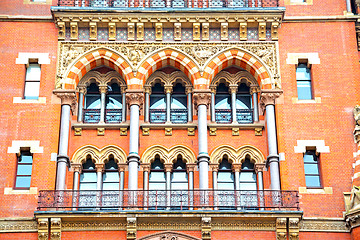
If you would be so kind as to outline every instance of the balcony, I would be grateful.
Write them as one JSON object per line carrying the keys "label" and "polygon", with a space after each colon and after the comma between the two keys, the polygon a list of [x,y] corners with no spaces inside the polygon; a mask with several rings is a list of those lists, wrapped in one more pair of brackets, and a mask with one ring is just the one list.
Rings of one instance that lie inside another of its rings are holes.
{"label": "balcony", "polygon": [[[99,109],[84,109],[83,112],[83,122],[86,123],[99,123],[100,121],[100,114],[101,110]],[[122,119],[122,109],[106,109],[105,112],[105,123],[121,123]]]}
{"label": "balcony", "polygon": [[80,7],[103,8],[142,8],[140,7],[149,8],[255,8],[278,7],[278,0],[205,0],[207,1],[199,0],[58,0],[58,6],[67,7]]}
{"label": "balcony", "polygon": [[43,190],[39,192],[38,207],[38,211],[62,211],[66,210],[79,211],[104,211],[109,210],[113,211],[130,210],[179,210],[183,211],[194,210],[237,210],[241,211],[245,210],[262,211],[274,210],[283,211],[295,211],[299,210],[299,196],[297,191],[282,191],[264,190],[258,191],[206,190],[173,190],[169,191],[163,190],[140,190],[106,191],[88,190],[84,191],[64,190],[59,191],[51,190]]}
{"label": "balcony", "polygon": [[[170,117],[171,123],[178,124],[186,124],[188,121],[188,110],[186,109],[171,109],[170,112]],[[150,109],[149,114],[150,112],[150,123],[165,123],[166,121],[166,109]]]}
{"label": "balcony", "polygon": [[[228,124],[232,123],[232,110],[230,109],[215,109],[215,122],[217,123],[224,124]],[[253,123],[253,109],[237,109],[236,112],[236,117],[237,123],[242,124],[249,124]]]}
{"label": "balcony", "polygon": [[243,124],[253,123],[253,109],[237,109],[236,111],[236,115],[237,121],[238,123]]}

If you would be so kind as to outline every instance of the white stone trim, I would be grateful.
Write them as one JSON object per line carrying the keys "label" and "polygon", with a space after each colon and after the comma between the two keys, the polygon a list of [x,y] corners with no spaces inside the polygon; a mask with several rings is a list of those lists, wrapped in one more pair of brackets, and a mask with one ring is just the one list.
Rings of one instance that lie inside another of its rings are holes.
{"label": "white stone trim", "polygon": [[30,148],[30,152],[33,153],[43,153],[43,147],[40,147],[40,141],[34,140],[15,140],[13,141],[12,142],[12,146],[10,147],[8,147],[8,149],[7,153],[20,153],[20,148],[24,148],[26,147]]}
{"label": "white stone trim", "polygon": [[46,97],[40,97],[37,99],[24,99],[21,97],[13,97],[13,103],[21,103],[30,104],[28,103],[35,104],[45,104],[46,102]]}
{"label": "white stone trim", "polygon": [[14,189],[9,187],[5,187],[4,190],[4,195],[17,194],[38,194],[38,188],[36,187],[30,187],[30,189],[28,190],[22,190]]}
{"label": "white stone trim", "polygon": [[51,153],[51,159],[50,157],[51,161],[52,161],[56,162],[57,160],[57,158],[58,154],[56,153]]}
{"label": "white stone trim", "polygon": [[306,59],[308,60],[308,64],[320,64],[320,59],[318,53],[288,53],[287,56],[286,63],[289,64],[297,64],[299,63],[299,59]]}
{"label": "white stone trim", "polygon": [[333,194],[333,190],[332,187],[325,187],[322,189],[309,189],[305,187],[299,187],[299,193],[302,194]]}
{"label": "white stone trim", "polygon": [[292,103],[295,104],[295,103],[304,104],[310,104],[321,103],[321,97],[315,97],[314,99],[304,100],[300,100],[296,97],[293,97],[292,99]]}
{"label": "white stone trim", "polygon": [[280,153],[279,154],[279,160],[281,161],[285,161],[285,154],[286,153],[282,152]]}
{"label": "white stone trim", "polygon": [[50,62],[49,53],[35,53],[19,52],[18,57],[17,59],[16,57],[16,64],[29,64],[29,59],[38,59],[38,64],[50,64]]}
{"label": "white stone trim", "polygon": [[294,149],[295,153],[305,153],[307,147],[316,147],[316,152],[321,153],[329,153],[330,151],[329,146],[325,146],[325,141],[323,140],[297,140],[297,146],[294,146]]}

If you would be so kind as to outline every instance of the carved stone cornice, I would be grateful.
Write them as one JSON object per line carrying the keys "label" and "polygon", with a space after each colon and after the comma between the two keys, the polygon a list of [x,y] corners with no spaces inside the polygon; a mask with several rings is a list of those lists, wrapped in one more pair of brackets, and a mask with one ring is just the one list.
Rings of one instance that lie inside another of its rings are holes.
{"label": "carved stone cornice", "polygon": [[353,131],[355,143],[356,142],[358,145],[360,141],[360,106],[358,105],[354,107],[353,112],[354,119],[356,124],[355,125],[354,131]]}
{"label": "carved stone cornice", "polygon": [[208,108],[211,102],[211,94],[209,90],[194,90],[193,93],[193,100],[196,111],[199,105],[206,105]]}
{"label": "carved stone cornice", "polygon": [[0,233],[20,232],[37,232],[38,226],[37,228],[38,225],[36,221],[32,219],[24,220],[25,219],[16,220],[12,219],[10,220],[0,220]]}
{"label": "carved stone cornice", "polygon": [[76,111],[77,101],[77,99],[76,94],[74,90],[65,90],[57,89],[53,91],[54,94],[61,99],[61,105],[68,105],[70,106],[73,113]]}
{"label": "carved stone cornice", "polygon": [[142,90],[132,90],[128,89],[126,92],[126,102],[128,105],[129,106],[133,105],[137,105],[140,107],[140,111],[143,107],[144,101],[144,94]]}
{"label": "carved stone cornice", "polygon": [[278,89],[271,90],[263,89],[265,90],[261,90],[260,101],[260,108],[262,112],[264,112],[267,105],[275,105],[275,99],[279,97],[283,92],[282,90]]}
{"label": "carved stone cornice", "polygon": [[332,218],[324,219],[318,218],[314,219],[310,219],[304,218],[300,221],[299,226],[299,231],[304,232],[349,232],[349,229],[347,228],[346,223],[344,219],[330,219]]}
{"label": "carved stone cornice", "polygon": [[86,231],[103,230],[101,231],[108,230],[124,230],[126,229],[126,225],[125,221],[121,221],[117,220],[119,221],[96,221],[86,222],[82,221],[68,222],[62,222],[62,226],[61,227],[63,231]]}
{"label": "carved stone cornice", "polygon": [[350,229],[356,228],[360,227],[360,206],[359,208],[353,209],[348,212],[345,216],[345,218],[346,226]]}

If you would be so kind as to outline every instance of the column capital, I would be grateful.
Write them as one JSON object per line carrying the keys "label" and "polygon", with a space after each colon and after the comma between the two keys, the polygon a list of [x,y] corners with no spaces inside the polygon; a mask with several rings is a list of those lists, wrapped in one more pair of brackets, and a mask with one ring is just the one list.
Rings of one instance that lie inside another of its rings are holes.
{"label": "column capital", "polygon": [[213,164],[213,163],[209,165],[209,169],[210,168],[212,172],[218,172],[219,168],[219,164]]}
{"label": "column capital", "polygon": [[149,94],[150,95],[152,93],[151,88],[151,86],[149,85],[145,86],[144,87],[144,92]]}
{"label": "column capital", "polygon": [[193,97],[195,109],[197,110],[198,106],[201,105],[206,105],[208,107],[210,105],[211,99],[211,92],[209,90],[205,89],[203,90],[195,89],[193,92]]}
{"label": "column capital", "polygon": [[129,106],[133,105],[137,105],[142,109],[144,102],[144,97],[143,90],[132,90],[128,89],[127,91],[126,89],[126,102]]}
{"label": "column capital", "polygon": [[263,172],[265,169],[265,163],[256,163],[255,166],[255,172],[256,174],[260,172]]}
{"label": "column capital", "polygon": [[150,172],[151,164],[149,163],[141,163],[142,170],[145,172]]}
{"label": "column capital", "polygon": [[77,101],[76,93],[75,90],[67,90],[61,89],[57,89],[53,91],[54,94],[61,99],[61,105],[68,105],[70,106],[73,113],[76,111]]}
{"label": "column capital", "polygon": [[242,164],[240,163],[233,163],[232,166],[232,170],[235,172],[240,172],[241,170],[241,168]]}
{"label": "column capital", "polygon": [[187,95],[193,92],[193,88],[192,85],[186,85],[185,88],[185,94]]}
{"label": "column capital", "polygon": [[237,93],[238,87],[238,85],[236,84],[230,84],[229,87],[229,92],[230,94]]}
{"label": "column capital", "polygon": [[127,164],[125,163],[118,163],[118,171],[120,172],[124,172],[126,170],[127,166]]}
{"label": "column capital", "polygon": [[107,85],[100,85],[99,88],[100,93],[102,94],[103,93],[107,93],[108,87]]}
{"label": "column capital", "polygon": [[171,85],[165,85],[164,88],[165,94],[171,93],[169,94],[171,94],[173,90],[173,86]]}
{"label": "column capital", "polygon": [[196,164],[192,163],[187,163],[189,164],[186,164],[187,173],[192,172],[196,171],[195,170]]}
{"label": "column capital", "polygon": [[259,93],[260,91],[260,90],[259,86],[255,85],[251,85],[250,88],[250,94],[253,95],[255,93]]}
{"label": "column capital", "polygon": [[165,163],[164,166],[165,173],[166,172],[171,172],[173,168],[173,164],[169,163]]}
{"label": "column capital", "polygon": [[210,88],[210,92],[214,94],[216,94],[216,90],[217,86],[215,85],[211,85]]}
{"label": "column capital", "polygon": [[261,90],[260,101],[260,109],[264,112],[266,106],[269,105],[275,105],[275,99],[279,97],[283,92],[282,90],[278,89],[273,89],[269,90],[265,89],[266,90]]}
{"label": "column capital", "polygon": [[71,170],[75,172],[79,172],[79,174],[82,170],[82,164],[78,163],[71,163]]}
{"label": "column capital", "polygon": [[77,88],[77,92],[81,93],[85,95],[87,93],[87,89],[85,85],[81,85],[83,86],[78,86]]}
{"label": "column capital", "polygon": [[103,163],[95,163],[96,172],[103,172],[105,167],[105,164]]}
{"label": "column capital", "polygon": [[124,94],[125,94],[127,89],[127,86],[126,85],[122,85],[121,87],[120,85],[121,93]]}

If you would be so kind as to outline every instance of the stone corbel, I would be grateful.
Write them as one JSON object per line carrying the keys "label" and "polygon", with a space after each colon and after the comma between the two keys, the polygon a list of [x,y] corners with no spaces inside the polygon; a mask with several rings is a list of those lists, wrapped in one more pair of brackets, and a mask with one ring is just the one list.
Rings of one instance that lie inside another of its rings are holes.
{"label": "stone corbel", "polygon": [[50,239],[53,240],[60,240],[61,238],[61,218],[51,218],[51,230]]}
{"label": "stone corbel", "polygon": [[144,23],[138,23],[136,24],[137,30],[137,40],[139,41],[143,41],[144,39]]}
{"label": "stone corbel", "polygon": [[262,114],[266,113],[265,112],[265,107],[268,105],[275,105],[275,99],[279,97],[283,92],[282,90],[278,89],[272,89],[270,90],[261,90],[260,101],[260,109]]}
{"label": "stone corbel", "polygon": [[127,217],[127,228],[126,226],[127,234],[127,240],[131,240],[136,239],[137,231],[137,221],[136,217]]}
{"label": "stone corbel", "polygon": [[221,40],[226,41],[228,40],[228,23],[221,23]]}
{"label": "stone corbel", "polygon": [[278,34],[279,22],[272,22],[271,29],[271,36],[272,40],[278,40]]}
{"label": "stone corbel", "polygon": [[242,41],[246,41],[247,39],[247,22],[243,22],[241,23],[240,24],[239,30],[240,32],[240,40]]}
{"label": "stone corbel", "polygon": [[49,234],[49,229],[48,225],[49,223],[49,219],[47,218],[39,218],[37,219],[38,225],[38,240],[48,240]]}
{"label": "stone corbel", "polygon": [[128,129],[126,128],[120,128],[120,136],[127,136],[128,132]]}
{"label": "stone corbel", "polygon": [[200,23],[193,23],[193,40],[195,41],[199,41],[200,39]]}
{"label": "stone corbel", "polygon": [[109,35],[109,41],[115,41],[116,39],[116,23],[110,22],[108,23]]}
{"label": "stone corbel", "polygon": [[163,27],[162,23],[156,23],[155,26],[155,32],[156,40],[158,41],[162,41],[163,35]]}
{"label": "stone corbel", "polygon": [[204,41],[208,41],[209,39],[209,23],[202,23],[202,40]]}
{"label": "stone corbel", "polygon": [[259,38],[260,41],[265,41],[266,39],[266,22],[259,22],[258,30]]}
{"label": "stone corbel", "polygon": [[197,111],[198,106],[201,105],[206,105],[208,107],[210,106],[211,98],[211,94],[209,90],[194,90],[193,93],[193,99],[195,110]]}
{"label": "stone corbel", "polygon": [[135,23],[129,23],[127,24],[128,36],[128,41],[134,41],[135,39]]}
{"label": "stone corbel", "polygon": [[285,218],[277,218],[276,221],[276,232],[277,240],[286,240],[287,238],[287,219]]}
{"label": "stone corbel", "polygon": [[202,239],[204,240],[207,239],[211,239],[211,217],[202,217],[201,222]]}
{"label": "stone corbel", "polygon": [[174,40],[177,41],[181,41],[181,23],[177,22],[179,23],[174,23]]}
{"label": "stone corbel", "polygon": [[195,136],[195,128],[193,127],[189,128],[188,129],[188,136]]}
{"label": "stone corbel", "polygon": [[97,23],[95,22],[90,22],[89,25],[90,28],[89,33],[90,33],[89,40],[92,41],[96,41],[97,39]]}
{"label": "stone corbel", "polygon": [[77,106],[77,101],[76,92],[73,90],[69,90],[57,89],[53,91],[54,94],[61,99],[61,105],[69,105],[73,114],[76,112]]}
{"label": "stone corbel", "polygon": [[78,39],[78,26],[77,22],[70,22],[70,40],[75,41],[79,40]]}
{"label": "stone corbel", "polygon": [[66,29],[65,26],[65,22],[57,22],[58,32],[58,40],[65,40],[66,35],[65,33]]}
{"label": "stone corbel", "polygon": [[299,240],[299,218],[289,218],[289,240]]}
{"label": "stone corbel", "polygon": [[143,108],[144,102],[144,94],[142,90],[133,90],[127,89],[126,92],[126,102],[130,108],[131,105],[138,105],[140,109],[140,112]]}

